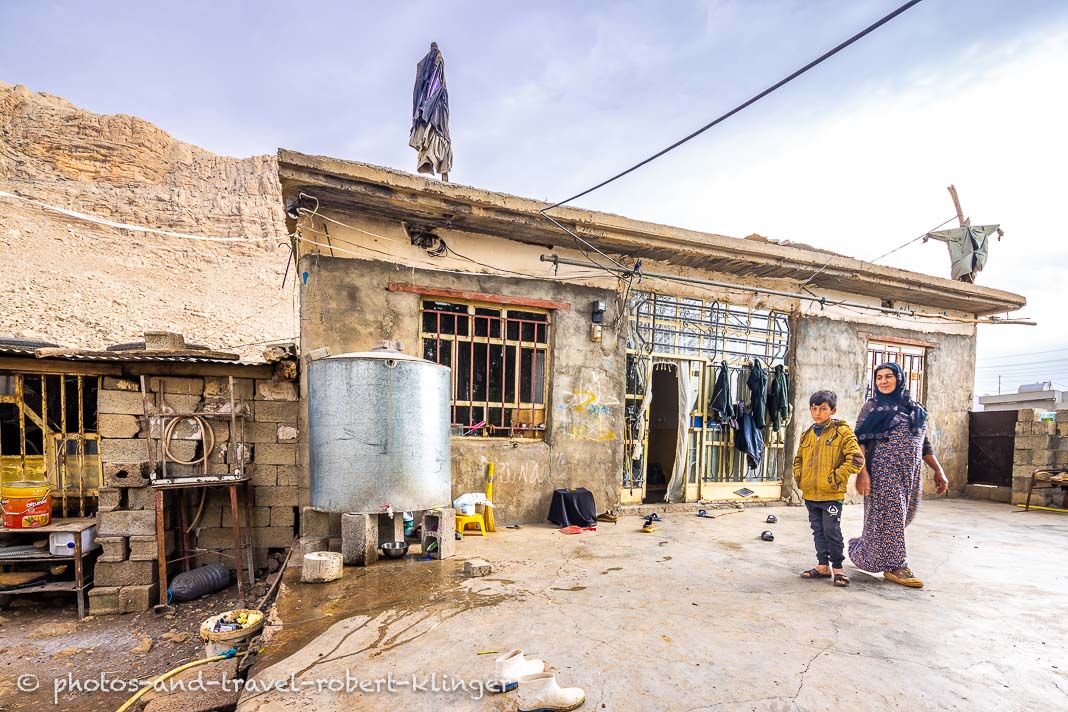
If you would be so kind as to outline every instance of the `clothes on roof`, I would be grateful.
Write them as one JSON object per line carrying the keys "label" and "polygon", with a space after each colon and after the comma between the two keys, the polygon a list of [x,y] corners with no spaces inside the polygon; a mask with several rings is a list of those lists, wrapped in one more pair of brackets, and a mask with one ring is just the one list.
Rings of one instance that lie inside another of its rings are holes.
{"label": "clothes on roof", "polygon": [[448,95],[444,72],[444,61],[436,43],[432,43],[430,51],[418,64],[413,95],[413,121],[409,145],[418,151],[418,173],[446,174],[451,170],[453,156],[448,126],[449,116]]}
{"label": "clothes on roof", "polygon": [[999,225],[989,225],[967,226],[933,232],[926,234],[925,239],[934,239],[947,243],[951,258],[952,278],[959,281],[974,282],[975,275],[984,268],[988,255],[988,237],[995,232],[1000,234]]}

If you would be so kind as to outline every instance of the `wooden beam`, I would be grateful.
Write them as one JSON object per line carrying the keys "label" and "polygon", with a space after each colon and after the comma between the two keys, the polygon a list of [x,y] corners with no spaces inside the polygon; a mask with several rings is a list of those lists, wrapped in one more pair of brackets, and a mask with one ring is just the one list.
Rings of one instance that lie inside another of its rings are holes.
{"label": "wooden beam", "polygon": [[388,291],[410,293],[425,296],[452,298],[512,306],[522,306],[552,310],[571,310],[571,303],[513,296],[507,296],[447,288],[435,288],[419,285],[390,282],[387,286]]}
{"label": "wooden beam", "polygon": [[940,348],[939,344],[920,340],[901,337],[879,335],[862,332],[858,332],[858,336],[867,340],[881,343],[885,343],[926,348]]}
{"label": "wooden beam", "polygon": [[259,364],[231,364],[184,362],[127,362],[122,364],[124,374],[130,376],[150,375],[169,376],[206,376],[219,377],[232,376],[242,378],[264,379],[273,378],[275,368],[271,365]]}
{"label": "wooden beam", "polygon": [[120,376],[122,372],[122,366],[118,364],[106,363],[93,363],[59,360],[47,360],[32,358],[0,357],[0,370],[24,372],[33,373]]}

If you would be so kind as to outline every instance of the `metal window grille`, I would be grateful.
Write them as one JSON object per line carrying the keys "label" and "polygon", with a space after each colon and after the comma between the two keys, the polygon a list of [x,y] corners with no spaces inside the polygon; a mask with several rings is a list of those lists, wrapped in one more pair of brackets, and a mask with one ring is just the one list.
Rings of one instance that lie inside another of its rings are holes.
{"label": "metal window grille", "polygon": [[97,428],[97,397],[101,377],[66,374],[11,373],[0,376],[0,478],[5,482],[45,479],[52,485],[53,503],[58,503],[63,516],[77,511],[80,517],[87,515],[87,499],[97,497],[101,479],[101,466]]}
{"label": "metal window grille", "polygon": [[734,431],[725,425],[713,422],[707,408],[713,389],[718,364],[726,360],[731,378],[733,400],[748,403],[750,394],[745,384],[754,356],[767,369],[786,362],[790,343],[790,321],[787,313],[705,300],[653,293],[639,293],[631,295],[627,366],[627,397],[623,488],[640,487],[644,484],[645,457],[632,457],[639,446],[639,417],[652,361],[657,355],[687,358],[694,377],[699,382],[698,395],[691,416],[691,425],[687,447],[687,482],[694,484],[699,476],[702,482],[771,481],[780,479],[785,471],[785,430],[765,429],[765,451],[760,467],[750,469],[744,455],[734,448]]}
{"label": "metal window grille", "polygon": [[550,321],[549,313],[529,308],[512,308],[427,299],[422,302],[422,342],[424,358],[450,367],[452,372],[452,414],[453,434],[462,436],[501,437],[542,439],[546,425],[546,411]]}
{"label": "metal window grille", "polygon": [[868,349],[868,378],[866,386],[866,395],[870,398],[874,393],[874,378],[876,368],[881,364],[890,362],[899,364],[905,373],[906,379],[906,385],[913,399],[919,402],[923,402],[925,398],[925,348],[877,342],[869,342]]}

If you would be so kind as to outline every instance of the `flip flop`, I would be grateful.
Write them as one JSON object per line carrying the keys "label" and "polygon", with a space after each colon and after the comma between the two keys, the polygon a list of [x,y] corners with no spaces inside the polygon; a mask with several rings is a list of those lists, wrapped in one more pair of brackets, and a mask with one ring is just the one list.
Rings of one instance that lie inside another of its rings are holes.
{"label": "flip flop", "polygon": [[815,567],[801,573],[800,577],[804,579],[831,578],[831,574],[827,573],[823,573],[819,571]]}
{"label": "flip flop", "polygon": [[697,516],[703,518],[707,517],[707,510],[703,509],[701,509],[697,512]]}
{"label": "flip flop", "polygon": [[579,534],[582,530],[582,528],[574,525],[569,526],[561,528],[560,533],[567,535]]}
{"label": "flip flop", "polygon": [[850,584],[850,580],[847,575],[835,573],[833,576],[833,585],[836,587],[848,587]]}
{"label": "flip flop", "polygon": [[657,527],[650,521],[646,521],[641,530],[644,533],[652,533],[657,531]]}

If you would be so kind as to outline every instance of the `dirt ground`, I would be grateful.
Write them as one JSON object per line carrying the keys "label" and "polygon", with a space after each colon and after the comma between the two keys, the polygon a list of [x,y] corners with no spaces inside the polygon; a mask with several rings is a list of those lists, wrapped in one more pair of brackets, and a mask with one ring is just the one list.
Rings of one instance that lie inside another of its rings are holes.
{"label": "dirt ground", "polygon": [[[83,683],[88,689],[88,681],[126,681],[132,678],[147,679],[204,655],[204,643],[198,635],[199,624],[208,616],[236,607],[236,585],[189,603],[177,604],[174,615],[158,616],[152,612],[135,614],[89,617],[79,622],[72,596],[53,597],[33,596],[16,597],[10,607],[0,613],[0,712],[77,711],[115,710],[133,693],[125,691],[71,691],[68,676]],[[22,675],[22,688],[39,687],[30,693],[19,688]]]}

